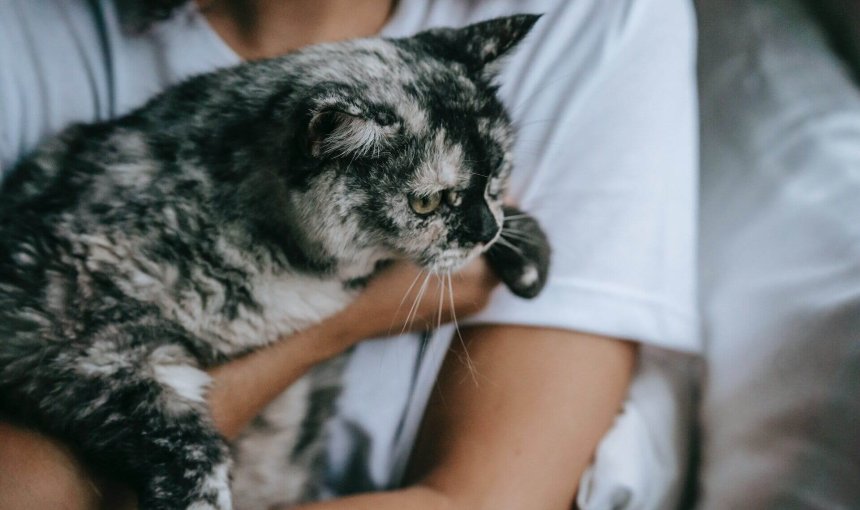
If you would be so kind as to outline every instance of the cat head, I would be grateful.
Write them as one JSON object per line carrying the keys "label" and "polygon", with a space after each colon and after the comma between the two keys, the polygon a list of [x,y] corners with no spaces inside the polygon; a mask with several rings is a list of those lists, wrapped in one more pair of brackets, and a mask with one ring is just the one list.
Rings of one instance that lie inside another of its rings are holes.
{"label": "cat head", "polygon": [[497,97],[493,80],[501,57],[510,51],[529,31],[539,16],[520,15],[482,22],[459,29],[435,29],[404,39],[367,39],[312,47],[293,55],[288,62],[293,74],[294,86],[270,107],[281,128],[274,131],[286,136],[270,142],[277,149],[272,164],[281,169],[286,183],[286,199],[292,229],[312,259],[328,260],[340,267],[368,259],[405,258],[436,272],[455,270],[488,248],[499,236],[503,220],[502,198],[512,163],[513,132],[507,112]]}

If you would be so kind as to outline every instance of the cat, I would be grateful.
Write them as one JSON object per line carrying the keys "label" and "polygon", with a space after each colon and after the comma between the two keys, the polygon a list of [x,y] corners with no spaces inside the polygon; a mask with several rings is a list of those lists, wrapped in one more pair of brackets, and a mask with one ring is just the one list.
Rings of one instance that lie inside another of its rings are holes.
{"label": "cat", "polygon": [[[483,252],[503,282],[517,295],[534,298],[546,284],[551,247],[535,219],[501,201],[512,165],[513,128],[492,82],[502,59],[527,34],[539,16],[517,14],[456,29],[437,28],[403,39],[372,38],[313,46],[279,58],[253,62],[194,77],[165,91],[137,110],[116,120],[72,126],[49,140],[18,165],[0,189],[0,416],[47,432],[74,446],[90,464],[131,482],[142,509],[231,509],[231,451],[206,414],[206,367],[232,359],[320,321],[346,306],[380,266],[402,258],[438,274],[454,271]],[[314,369],[270,406],[283,423],[269,422],[284,457],[279,487],[254,489],[242,461],[234,474],[244,488],[235,498],[239,507],[306,501],[319,495],[324,425],[337,394],[342,359]],[[247,455],[254,434],[267,433],[259,426],[233,446]],[[506,228],[519,232],[504,239]]]}

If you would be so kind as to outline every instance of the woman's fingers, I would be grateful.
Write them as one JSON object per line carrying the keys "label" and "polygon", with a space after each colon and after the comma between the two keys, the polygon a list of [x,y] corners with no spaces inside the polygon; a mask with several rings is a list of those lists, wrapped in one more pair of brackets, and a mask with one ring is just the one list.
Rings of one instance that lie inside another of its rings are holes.
{"label": "woman's fingers", "polygon": [[422,330],[435,327],[443,323],[475,313],[485,307],[493,288],[498,284],[498,280],[483,258],[478,258],[456,273],[450,274],[433,274],[407,263],[397,263],[376,276],[347,311],[351,316],[364,318],[365,333],[367,337],[400,333],[405,331]]}

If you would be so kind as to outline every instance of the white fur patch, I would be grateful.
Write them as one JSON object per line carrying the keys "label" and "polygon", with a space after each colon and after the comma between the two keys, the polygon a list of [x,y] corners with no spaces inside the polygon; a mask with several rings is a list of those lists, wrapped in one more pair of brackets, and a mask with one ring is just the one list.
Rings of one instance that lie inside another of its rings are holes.
{"label": "white fur patch", "polygon": [[[31,255],[24,251],[20,251],[13,254],[13,259],[17,264],[22,265],[30,265],[35,263],[35,258],[31,256]],[[21,246],[27,246],[26,244]]]}
{"label": "white fur patch", "polygon": [[64,310],[66,306],[66,301],[68,294],[63,276],[57,272],[49,269],[46,273],[48,282],[45,293],[46,300],[50,308],[54,310]]}
{"label": "white fur patch", "polygon": [[520,285],[526,287],[530,286],[537,282],[539,275],[537,269],[531,265],[527,265],[524,270],[523,274],[520,276],[519,281]]}
{"label": "white fur patch", "polygon": [[141,162],[117,163],[110,166],[111,172],[111,176],[114,182],[122,186],[136,188],[143,188],[149,184],[155,171],[155,167],[150,161],[143,161]]}
{"label": "white fur patch", "polygon": [[130,367],[131,363],[130,354],[117,352],[115,345],[110,342],[100,341],[95,343],[87,349],[86,355],[79,359],[76,370],[83,375],[88,376],[97,376],[110,375],[121,369]]}
{"label": "white fur patch", "polygon": [[197,403],[204,403],[207,389],[211,381],[210,376],[205,372],[199,369],[189,365],[158,365],[153,367],[155,378],[161,383],[169,387],[179,396],[186,400]]}
{"label": "white fur patch", "polygon": [[408,129],[417,136],[421,136],[428,130],[429,122],[425,110],[421,108],[416,104],[410,100],[400,100],[395,102],[398,114],[404,121]]}
{"label": "white fur patch", "polygon": [[203,490],[208,493],[213,493],[217,494],[216,505],[215,507],[207,503],[201,502],[194,503],[188,507],[188,510],[231,510],[233,507],[229,481],[229,464],[224,463],[217,466],[203,482]]}
{"label": "white fur patch", "polygon": [[374,122],[360,117],[335,112],[338,124],[337,128],[316,146],[313,149],[315,153],[328,156],[341,157],[352,155],[359,157],[376,156],[383,150],[385,143],[386,129]]}
{"label": "white fur patch", "polygon": [[163,399],[163,404],[168,412],[178,415],[197,409],[199,405],[205,403],[206,393],[211,382],[210,376],[202,370],[192,365],[193,360],[181,347],[174,345],[166,345],[156,349],[149,355],[148,360],[151,365],[154,378],[160,383],[170,389],[173,394],[166,394]]}
{"label": "white fur patch", "polygon": [[456,189],[468,183],[471,176],[468,172],[464,171],[464,152],[462,146],[448,141],[444,130],[440,129],[434,138],[431,152],[432,156],[421,163],[411,184],[411,189],[415,195],[429,195],[436,192],[448,189]]}
{"label": "white fur patch", "polygon": [[[137,132],[120,130],[107,141],[118,152],[118,160],[112,162],[107,166],[112,181],[121,186],[139,188],[149,184],[157,169],[150,155],[150,149],[143,135]],[[113,186],[104,191],[111,192]]]}

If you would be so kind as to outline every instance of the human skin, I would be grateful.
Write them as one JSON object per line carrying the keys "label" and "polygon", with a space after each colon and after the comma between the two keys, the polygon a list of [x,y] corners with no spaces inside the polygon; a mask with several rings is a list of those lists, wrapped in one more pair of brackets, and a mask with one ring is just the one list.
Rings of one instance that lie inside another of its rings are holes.
{"label": "human skin", "polygon": [[[570,509],[581,473],[589,463],[598,442],[616,416],[629,384],[637,349],[634,343],[572,331],[533,327],[487,326],[464,329],[443,365],[411,459],[407,488],[304,506],[302,510],[471,509]],[[272,399],[315,364],[339,353],[362,339],[401,331],[408,306],[400,306],[417,269],[402,264],[375,279],[349,308],[318,325],[250,355],[210,370],[213,380],[208,397],[214,423],[224,437],[233,438]],[[377,34],[391,13],[392,0],[200,0],[211,26],[242,58],[251,59],[275,56],[308,44]],[[134,509],[134,496],[88,471],[68,448],[44,436],[0,422],[0,508]],[[455,313],[459,318],[484,306],[496,281],[483,261],[476,261],[454,280]],[[439,300],[430,295],[424,299],[413,328],[436,324]],[[443,302],[442,321],[453,315],[450,305]],[[468,355],[471,365],[460,362]]]}

